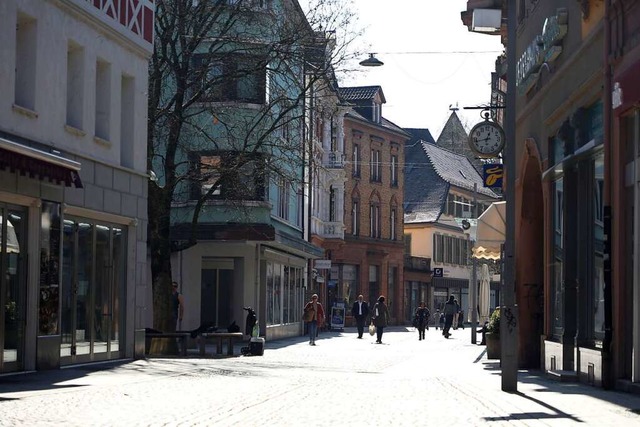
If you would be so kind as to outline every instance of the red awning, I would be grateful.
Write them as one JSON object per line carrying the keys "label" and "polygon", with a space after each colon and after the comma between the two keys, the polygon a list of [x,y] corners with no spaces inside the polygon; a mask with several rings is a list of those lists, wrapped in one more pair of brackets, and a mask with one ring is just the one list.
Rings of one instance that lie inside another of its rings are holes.
{"label": "red awning", "polygon": [[40,150],[2,138],[0,138],[0,169],[7,170],[20,173],[21,175],[42,180],[46,180],[69,187],[73,186],[79,189],[83,187],[78,171],[80,170],[80,163]]}

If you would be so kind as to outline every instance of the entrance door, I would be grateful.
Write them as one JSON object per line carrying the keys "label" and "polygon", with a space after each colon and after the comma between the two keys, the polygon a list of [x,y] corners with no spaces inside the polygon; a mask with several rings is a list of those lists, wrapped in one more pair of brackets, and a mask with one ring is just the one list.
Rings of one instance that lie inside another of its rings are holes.
{"label": "entrance door", "polygon": [[26,246],[27,212],[25,208],[10,205],[0,204],[0,372],[9,372],[23,370],[24,347],[26,278],[26,265],[27,251]]}
{"label": "entrance door", "polygon": [[62,330],[61,363],[73,363],[118,358],[124,356],[120,353],[125,349],[120,342],[124,329],[124,311],[121,306],[124,302],[125,277],[124,246],[125,242],[123,229],[119,227],[95,222],[88,220],[65,218],[63,230],[63,251]]}
{"label": "entrance door", "polygon": [[201,324],[211,323],[222,329],[227,327],[235,319],[232,319],[232,293],[234,277],[234,263],[232,259],[207,259],[203,261],[203,267],[201,273],[201,308],[200,312]]}

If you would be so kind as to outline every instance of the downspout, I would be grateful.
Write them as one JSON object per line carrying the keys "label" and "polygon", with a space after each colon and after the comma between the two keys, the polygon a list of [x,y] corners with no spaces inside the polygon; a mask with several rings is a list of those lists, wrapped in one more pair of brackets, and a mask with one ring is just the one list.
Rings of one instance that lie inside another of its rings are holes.
{"label": "downspout", "polygon": [[613,294],[612,289],[612,270],[611,266],[612,250],[611,222],[612,214],[611,201],[612,197],[611,192],[612,187],[611,182],[613,177],[612,173],[611,142],[612,116],[612,77],[610,61],[611,49],[611,25],[610,20],[611,0],[606,0],[604,14],[604,49],[603,60],[604,64],[603,111],[603,140],[604,162],[604,244],[604,288],[603,292],[604,306],[604,336],[602,348],[602,384],[604,389],[614,389],[614,382],[612,352],[612,330],[613,326],[612,321]]}

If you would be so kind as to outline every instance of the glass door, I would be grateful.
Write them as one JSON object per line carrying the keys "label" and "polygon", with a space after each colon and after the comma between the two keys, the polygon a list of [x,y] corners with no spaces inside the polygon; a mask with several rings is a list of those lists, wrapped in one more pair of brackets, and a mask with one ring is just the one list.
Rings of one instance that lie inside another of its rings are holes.
{"label": "glass door", "polygon": [[62,329],[63,333],[61,351],[62,363],[76,363],[86,361],[101,360],[121,357],[120,351],[125,348],[119,344],[123,335],[125,310],[123,310],[126,268],[125,263],[125,241],[123,228],[84,220],[67,218],[64,222],[63,233],[63,274]]}
{"label": "glass door", "polygon": [[0,204],[0,372],[9,372],[23,370],[25,317],[26,273],[25,265],[27,252],[26,248],[27,210],[23,208]]}

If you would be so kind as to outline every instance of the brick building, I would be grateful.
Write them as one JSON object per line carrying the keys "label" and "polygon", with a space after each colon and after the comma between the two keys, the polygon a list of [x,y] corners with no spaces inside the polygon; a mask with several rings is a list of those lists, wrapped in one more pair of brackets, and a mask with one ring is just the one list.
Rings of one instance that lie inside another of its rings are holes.
{"label": "brick building", "polygon": [[329,279],[327,302],[331,304],[337,300],[344,301],[349,308],[358,294],[363,294],[366,300],[373,302],[381,295],[385,295],[391,313],[392,323],[401,323],[404,318],[405,298],[403,287],[403,175],[404,145],[409,135],[399,127],[382,117],[382,105],[386,102],[380,86],[340,88],[340,98],[353,105],[353,110],[344,116],[344,137],[346,158],[345,167],[344,212],[345,232],[344,241],[327,251],[327,258],[332,259],[332,268]]}

